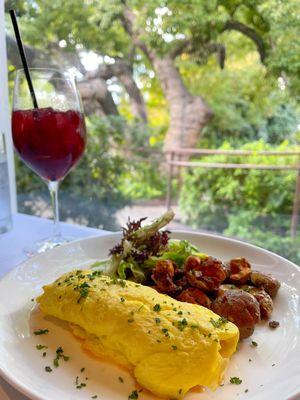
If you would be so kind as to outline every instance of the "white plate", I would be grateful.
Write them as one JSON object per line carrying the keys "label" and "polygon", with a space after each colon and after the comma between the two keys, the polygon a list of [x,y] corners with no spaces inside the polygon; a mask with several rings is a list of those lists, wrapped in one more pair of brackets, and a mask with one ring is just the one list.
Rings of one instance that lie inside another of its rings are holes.
{"label": "white plate", "polygon": [[[15,387],[33,399],[50,400],[61,400],[90,399],[94,395],[98,395],[98,399],[113,400],[125,400],[135,387],[134,382],[128,373],[113,365],[93,358],[82,351],[80,344],[72,335],[65,324],[51,318],[43,317],[35,307],[31,299],[41,293],[41,286],[50,282],[66,271],[76,268],[85,268],[95,261],[106,257],[109,250],[120,238],[119,233],[102,237],[97,237],[80,240],[60,247],[31,259],[20,265],[0,281],[0,374]],[[185,400],[195,400],[270,399],[275,400],[300,399],[300,346],[299,321],[300,271],[296,265],[272,253],[245,243],[213,235],[179,232],[174,232],[172,237],[189,240],[204,252],[224,260],[239,256],[245,257],[259,270],[272,273],[283,283],[275,301],[275,310],[271,319],[280,321],[280,327],[272,331],[265,322],[258,325],[253,336],[240,344],[238,352],[233,356],[226,374],[225,384],[215,392],[189,393]],[[62,362],[60,368],[54,368],[52,364],[56,350],[60,345],[71,359],[67,362]],[[49,328],[49,334],[37,336],[32,332],[40,328]],[[237,376],[243,381],[239,386],[228,383],[231,376]],[[37,343],[48,346],[46,357],[42,357],[42,351],[36,349]],[[149,400],[155,398],[144,390],[139,396],[139,400]],[[88,386],[76,390],[75,383],[76,376]],[[53,368],[53,373],[47,373],[44,368],[48,365]],[[259,345],[252,348],[250,340],[255,340]],[[119,382],[118,377],[123,377],[124,383]],[[79,372],[84,366],[85,372]]]}

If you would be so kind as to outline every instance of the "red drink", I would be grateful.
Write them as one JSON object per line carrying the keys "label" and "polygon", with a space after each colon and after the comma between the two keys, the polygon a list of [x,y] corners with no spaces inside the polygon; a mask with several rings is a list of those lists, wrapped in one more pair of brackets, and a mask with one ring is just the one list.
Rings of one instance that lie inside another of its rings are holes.
{"label": "red drink", "polygon": [[13,111],[12,118],[12,128],[14,145],[22,160],[34,171],[44,179],[52,181],[57,181],[63,178],[78,161],[84,152],[86,140],[86,132],[84,118],[80,112],[71,110],[67,111],[58,111],[51,108],[43,108],[35,110],[19,110]]}

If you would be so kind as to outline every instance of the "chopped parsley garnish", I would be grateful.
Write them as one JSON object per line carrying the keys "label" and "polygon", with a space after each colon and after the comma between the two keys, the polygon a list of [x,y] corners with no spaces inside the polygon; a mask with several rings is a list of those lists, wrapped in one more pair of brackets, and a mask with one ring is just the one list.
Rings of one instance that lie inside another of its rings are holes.
{"label": "chopped parsley garnish", "polygon": [[82,298],[86,298],[88,296],[90,285],[86,282],[85,282],[80,285],[74,288],[74,289],[79,290],[80,294],[79,299],[78,297],[77,303],[79,303]]}
{"label": "chopped parsley garnish", "polygon": [[128,395],[128,400],[134,400],[138,399],[139,395],[137,390],[133,390],[129,396]]}
{"label": "chopped parsley garnish", "polygon": [[102,275],[102,271],[98,270],[95,271],[94,272],[93,270],[92,275],[96,277],[97,276],[101,276]]}
{"label": "chopped parsley garnish", "polygon": [[180,331],[184,331],[183,330],[188,324],[186,319],[184,317],[182,320],[177,322],[177,326]]}
{"label": "chopped parsley garnish", "polygon": [[46,366],[45,369],[45,371],[50,373],[51,371],[52,373],[52,368],[50,366]]}
{"label": "chopped parsley garnish", "polygon": [[85,369],[84,367],[80,369],[81,374],[82,373],[86,370]]}
{"label": "chopped parsley garnish", "polygon": [[121,297],[120,300],[121,302],[125,302],[125,298],[123,297]]}
{"label": "chopped parsley garnish", "polygon": [[38,350],[47,349],[48,347],[44,345],[39,344],[37,345],[36,346],[37,351]]}
{"label": "chopped parsley garnish", "polygon": [[173,350],[177,350],[177,346],[175,345],[173,345],[171,346]]}
{"label": "chopped parsley garnish", "polygon": [[75,387],[78,389],[82,389],[80,388],[86,387],[86,383],[81,383]]}
{"label": "chopped parsley garnish", "polygon": [[48,353],[44,352],[43,352],[42,356],[45,357],[46,357],[46,354]]}
{"label": "chopped parsley garnish", "polygon": [[181,311],[182,310],[178,311],[178,313],[176,314],[181,315],[184,313]]}
{"label": "chopped parsley garnish", "polygon": [[134,321],[134,319],[128,319],[127,323],[128,322],[129,323],[133,323]]}
{"label": "chopped parsley garnish", "polygon": [[244,392],[246,393],[250,390],[247,389],[246,388]]}
{"label": "chopped parsley garnish", "polygon": [[230,383],[233,384],[239,385],[243,382],[242,381],[240,378],[236,377],[231,377],[230,379]]}
{"label": "chopped parsley garnish", "polygon": [[158,325],[161,321],[161,319],[159,318],[155,318],[156,325],[157,323]]}
{"label": "chopped parsley garnish", "polygon": [[254,341],[251,342],[252,347],[257,347],[258,345],[258,343]]}
{"label": "chopped parsley garnish", "polygon": [[39,335],[46,334],[50,331],[47,329],[40,329],[35,331],[34,330],[34,335]]}
{"label": "chopped parsley garnish", "polygon": [[97,399],[99,397],[96,395],[90,397],[93,399]]}
{"label": "chopped parsley garnish", "polygon": [[56,358],[53,360],[53,364],[56,368],[59,367],[59,360],[60,359]]}
{"label": "chopped parsley garnish", "polygon": [[124,381],[122,377],[120,376],[119,375],[118,380],[122,383],[124,383]]}
{"label": "chopped parsley garnish", "polygon": [[222,325],[227,323],[229,321],[226,318],[222,317],[221,317],[217,320],[212,319],[214,318],[210,318],[210,323],[216,328],[220,328]]}
{"label": "chopped parsley garnish", "polygon": [[182,389],[179,389],[178,393],[181,394],[182,393]]}
{"label": "chopped parsley garnish", "polygon": [[153,310],[157,312],[161,311],[161,307],[160,304],[155,304],[153,308]]}
{"label": "chopped parsley garnish", "polygon": [[56,368],[59,367],[59,359],[62,357],[65,362],[69,360],[70,357],[63,354],[64,352],[61,346],[57,348],[56,353],[57,356],[56,357],[53,361],[53,364]]}

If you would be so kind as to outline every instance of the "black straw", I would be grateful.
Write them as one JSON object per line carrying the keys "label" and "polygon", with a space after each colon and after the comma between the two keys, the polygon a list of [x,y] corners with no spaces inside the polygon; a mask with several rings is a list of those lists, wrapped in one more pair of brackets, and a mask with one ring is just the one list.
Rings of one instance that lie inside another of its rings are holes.
{"label": "black straw", "polygon": [[29,70],[25,52],[24,49],[21,37],[18,26],[15,10],[12,9],[9,11],[13,26],[17,43],[24,70],[29,89],[34,107],[36,109],[38,109],[38,105],[33,86]]}

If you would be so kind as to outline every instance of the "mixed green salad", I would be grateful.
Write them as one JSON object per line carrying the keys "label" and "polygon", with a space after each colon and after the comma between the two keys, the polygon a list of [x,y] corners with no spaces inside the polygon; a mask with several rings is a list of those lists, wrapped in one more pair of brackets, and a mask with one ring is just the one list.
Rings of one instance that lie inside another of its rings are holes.
{"label": "mixed green salad", "polygon": [[156,264],[159,260],[172,260],[179,270],[183,265],[188,256],[195,255],[201,257],[205,256],[193,245],[185,240],[170,239],[170,232],[167,230],[162,230],[174,217],[174,210],[169,210],[159,218],[148,225],[142,226],[142,222],[147,218],[142,218],[137,221],[132,221],[128,220],[126,227],[122,228],[123,232],[123,236],[120,242],[110,250],[108,259],[100,263],[95,263],[94,267],[100,267],[104,270],[106,274],[119,278],[132,280],[139,283],[145,283]]}

